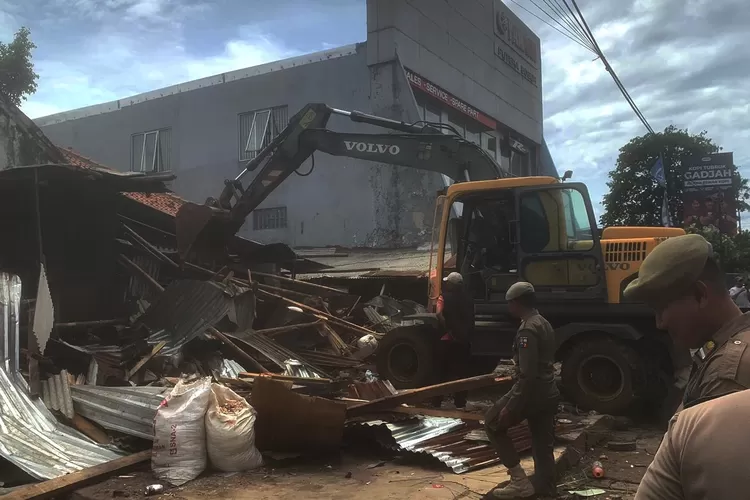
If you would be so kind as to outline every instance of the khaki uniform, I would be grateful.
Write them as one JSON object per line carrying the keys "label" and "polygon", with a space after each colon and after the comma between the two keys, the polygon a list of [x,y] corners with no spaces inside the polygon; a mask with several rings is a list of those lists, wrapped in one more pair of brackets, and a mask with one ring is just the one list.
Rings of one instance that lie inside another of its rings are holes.
{"label": "khaki uniform", "polygon": [[[513,345],[516,368],[516,381],[512,389],[491,408],[485,417],[485,428],[488,437],[506,467],[511,468],[519,464],[520,458],[507,432],[508,428],[521,423],[525,418],[528,422],[532,439],[532,451],[536,471],[532,481],[536,493],[551,495],[556,492],[554,453],[554,418],[560,394],[555,381],[554,370],[555,337],[553,327],[535,310],[532,315],[522,321]],[[498,422],[498,416],[505,407],[508,411],[511,417],[502,423]]]}
{"label": "khaki uniform", "polygon": [[750,388],[750,317],[750,313],[746,313],[724,325],[713,337],[708,343],[695,354],[693,367],[683,401],[683,406],[687,408],[705,400]]}
{"label": "khaki uniform", "polygon": [[747,469],[747,445],[750,441],[750,428],[747,424],[747,417],[750,413],[750,391],[742,391],[706,402],[685,410],[673,417],[668,430],[636,493],[635,500],[710,500],[747,498],[750,491],[750,476]]}
{"label": "khaki uniform", "polygon": [[[750,388],[750,351],[747,347],[750,342],[750,316],[746,314],[731,320],[720,329],[693,358],[693,365],[683,399],[683,406],[688,407],[710,398]],[[699,279],[707,261],[713,252],[711,245],[701,235],[692,234],[668,239],[656,246],[641,265],[637,278],[627,286],[624,292],[627,299],[642,301],[656,308],[663,306],[676,299]]]}

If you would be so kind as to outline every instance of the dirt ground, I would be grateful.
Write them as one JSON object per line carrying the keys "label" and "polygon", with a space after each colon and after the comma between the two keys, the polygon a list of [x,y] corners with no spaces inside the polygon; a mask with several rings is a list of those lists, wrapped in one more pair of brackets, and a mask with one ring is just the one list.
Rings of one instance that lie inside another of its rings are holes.
{"label": "dirt ground", "polygon": [[[153,497],[178,500],[193,500],[209,498],[267,500],[287,500],[312,497],[335,500],[365,498],[369,500],[452,499],[480,499],[497,484],[508,479],[502,466],[459,475],[454,474],[440,464],[430,460],[418,461],[406,456],[389,456],[379,449],[353,451],[330,457],[301,457],[276,461],[271,460],[267,466],[252,472],[227,474],[217,473],[207,474],[178,488],[166,488],[163,494]],[[595,488],[604,489],[607,493],[592,497],[598,499],[625,500],[632,499],[638,484],[658,447],[662,433],[657,429],[635,429],[613,432],[609,441],[637,440],[637,451],[613,451],[608,449],[606,441],[588,451],[577,466],[562,475],[559,481],[559,498],[576,498],[567,491]],[[82,490],[73,495],[74,500],[103,500],[115,498],[142,498],[147,485],[158,483],[147,469],[120,476]],[[590,472],[591,462],[601,460],[605,470],[604,479],[592,479]]]}

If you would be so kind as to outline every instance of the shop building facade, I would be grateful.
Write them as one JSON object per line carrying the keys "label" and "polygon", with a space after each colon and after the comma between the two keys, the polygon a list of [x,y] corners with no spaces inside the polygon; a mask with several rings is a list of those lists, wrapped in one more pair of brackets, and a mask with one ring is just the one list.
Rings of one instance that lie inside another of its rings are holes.
{"label": "shop building facade", "polygon": [[[246,162],[287,125],[289,118],[309,102],[322,102],[336,108],[357,110],[407,122],[422,120],[446,124],[486,150],[501,165],[515,175],[558,175],[543,141],[540,39],[500,0],[367,0],[367,38],[366,42],[205,78],[106,103],[39,118],[35,121],[57,146],[72,148],[98,162],[123,171],[172,170],[178,177],[171,187],[178,195],[199,203],[222,192],[224,179],[235,178]],[[436,193],[449,182],[437,174],[316,153],[314,165],[309,159],[299,170],[308,176],[291,175],[248,219],[239,234],[260,242],[280,241],[296,247],[342,246],[388,248],[417,246],[429,239]],[[335,115],[329,122],[329,129],[347,132],[383,132]]]}

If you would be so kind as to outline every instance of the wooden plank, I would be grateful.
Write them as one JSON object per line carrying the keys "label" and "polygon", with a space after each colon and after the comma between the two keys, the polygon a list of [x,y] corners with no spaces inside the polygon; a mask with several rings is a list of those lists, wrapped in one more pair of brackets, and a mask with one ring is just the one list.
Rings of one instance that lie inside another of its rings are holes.
{"label": "wooden plank", "polygon": [[242,372],[238,375],[243,378],[251,378],[253,379],[263,377],[279,380],[290,381],[301,384],[327,384],[332,383],[332,380],[328,378],[322,378],[300,377],[281,375],[280,374],[266,373],[261,374],[257,373]]}
{"label": "wooden plank", "polygon": [[267,373],[268,371],[260,363],[247,353],[236,345],[236,344],[224,334],[212,326],[206,329],[215,337],[223,343],[242,360],[243,360],[250,365],[250,367],[260,372]]}
{"label": "wooden plank", "polygon": [[120,473],[151,459],[151,449],[127,456],[76,472],[38,483],[32,484],[17,488],[7,495],[3,496],[3,500],[34,500],[49,499],[70,493],[85,486],[99,482],[114,474]]}
{"label": "wooden plank", "polygon": [[416,403],[434,397],[458,392],[511,383],[511,377],[498,377],[492,374],[491,374],[452,381],[416,389],[402,391],[397,394],[349,407],[347,411],[347,417],[353,417],[394,408],[406,403]]}
{"label": "wooden plank", "polygon": [[179,265],[154,246],[134,230],[123,223],[122,225],[126,232],[146,251],[158,260],[175,268],[179,268]]}
{"label": "wooden plank", "polygon": [[297,302],[285,297],[261,289],[257,290],[263,295],[272,297],[283,301],[287,303],[298,307],[318,317],[323,317],[332,323],[364,335],[372,334],[373,335],[377,335],[373,331],[324,312],[302,303]]}
{"label": "wooden plank", "polygon": [[81,415],[75,414],[71,421],[73,427],[99,444],[109,444],[110,442],[109,435],[95,424]]}
{"label": "wooden plank", "polygon": [[127,373],[126,380],[130,380],[142,367],[162,350],[166,346],[167,342],[165,341],[161,341],[152,348],[152,351],[145,356]]}
{"label": "wooden plank", "polygon": [[449,418],[458,419],[466,421],[480,421],[484,420],[484,413],[474,413],[458,410],[445,410],[433,408],[425,408],[410,406],[400,406],[387,411],[404,414]]}
{"label": "wooden plank", "polygon": [[253,275],[276,280],[294,285],[298,285],[317,290],[317,295],[326,296],[326,292],[336,294],[347,294],[348,292],[338,289],[315,283],[297,280],[277,275],[253,271]]}
{"label": "wooden plank", "polygon": [[119,260],[120,264],[127,268],[131,272],[140,277],[150,286],[155,290],[160,293],[164,291],[164,287],[163,287],[147,272],[141,268],[135,263],[129,259],[125,255],[119,254]]}

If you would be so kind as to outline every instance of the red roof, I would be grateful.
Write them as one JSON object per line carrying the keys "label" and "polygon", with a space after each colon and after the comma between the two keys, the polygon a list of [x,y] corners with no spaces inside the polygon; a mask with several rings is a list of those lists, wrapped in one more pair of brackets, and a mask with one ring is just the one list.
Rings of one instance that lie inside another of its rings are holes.
{"label": "red roof", "polygon": [[[133,200],[174,217],[181,206],[188,202],[171,192],[159,193],[126,192],[120,193]],[[85,157],[69,148],[59,148],[67,162],[72,165],[87,169],[92,168],[114,170]]]}
{"label": "red roof", "polygon": [[181,206],[188,202],[172,193],[153,193],[131,192],[123,192],[122,195],[174,217]]}
{"label": "red roof", "polygon": [[81,155],[70,148],[58,148],[62,154],[64,158],[69,164],[83,168],[96,168],[110,170],[114,170],[90,159]]}

